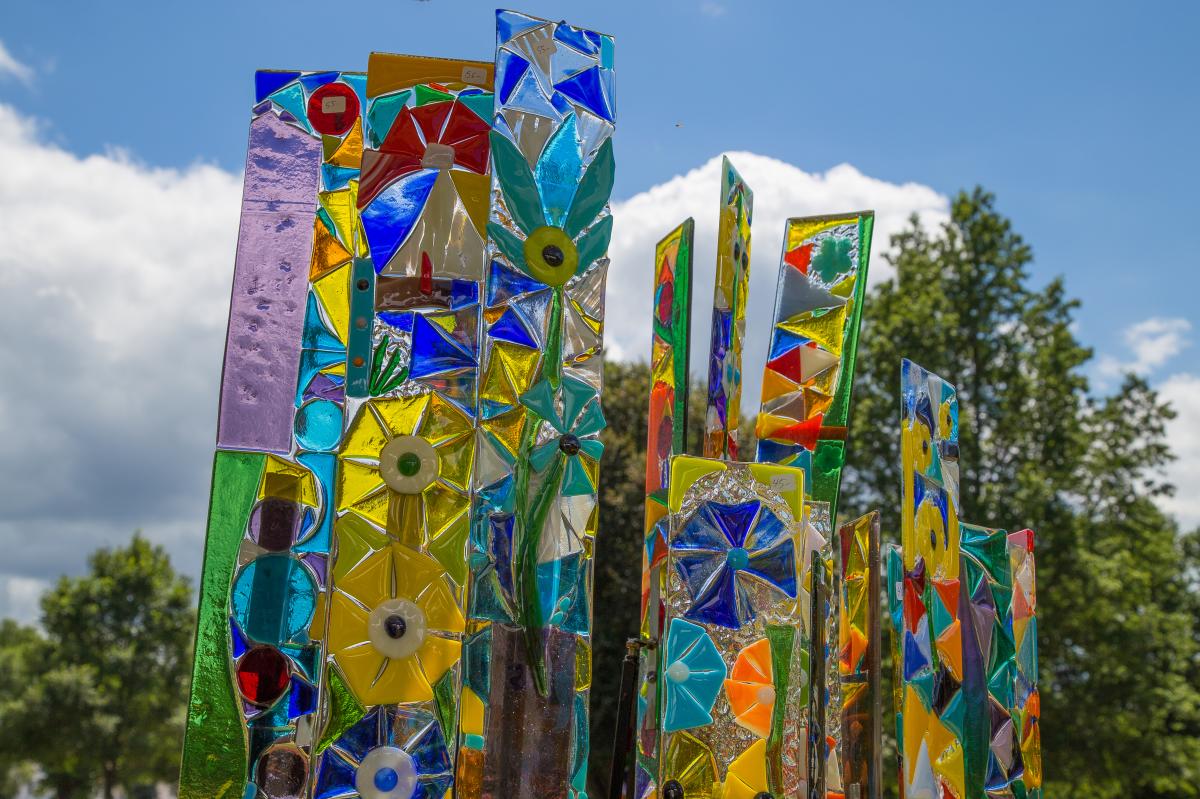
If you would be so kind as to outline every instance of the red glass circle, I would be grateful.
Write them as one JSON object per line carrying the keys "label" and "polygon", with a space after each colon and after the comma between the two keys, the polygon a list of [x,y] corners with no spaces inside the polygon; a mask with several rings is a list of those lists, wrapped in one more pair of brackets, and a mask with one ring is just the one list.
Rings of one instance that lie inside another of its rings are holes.
{"label": "red glass circle", "polygon": [[258,646],[247,652],[237,664],[237,679],[240,691],[247,700],[258,705],[269,705],[279,698],[287,688],[289,677],[288,659],[277,649],[267,646]]}
{"label": "red glass circle", "polygon": [[328,135],[340,136],[350,130],[359,115],[359,100],[354,90],[345,84],[335,82],[323,85],[315,90],[310,97],[307,108],[308,119],[317,132]]}

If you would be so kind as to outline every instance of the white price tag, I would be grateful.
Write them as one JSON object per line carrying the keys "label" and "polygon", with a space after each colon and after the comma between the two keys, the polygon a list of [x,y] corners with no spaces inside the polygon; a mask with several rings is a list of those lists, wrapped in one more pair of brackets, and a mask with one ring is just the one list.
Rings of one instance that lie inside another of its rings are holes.
{"label": "white price tag", "polygon": [[323,113],[332,114],[339,114],[346,112],[346,100],[345,96],[337,95],[331,95],[322,98],[321,109]]}
{"label": "white price tag", "polygon": [[770,481],[771,489],[781,494],[786,494],[794,491],[796,486],[795,476],[791,474],[776,474],[771,477]]}
{"label": "white price tag", "polygon": [[462,70],[462,82],[470,84],[482,84],[486,82],[486,71],[483,67],[465,66]]}

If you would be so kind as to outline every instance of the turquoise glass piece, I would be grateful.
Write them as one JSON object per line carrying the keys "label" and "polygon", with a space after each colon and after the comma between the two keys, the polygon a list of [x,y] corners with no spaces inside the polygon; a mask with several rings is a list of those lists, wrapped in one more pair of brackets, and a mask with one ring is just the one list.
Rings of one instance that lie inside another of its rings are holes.
{"label": "turquoise glass piece", "polygon": [[664,731],[669,732],[705,725],[714,721],[711,712],[727,673],[726,666],[715,644],[702,627],[682,619],[676,618],[671,621],[667,636],[664,660],[665,708]]}
{"label": "turquoise glass piece", "polygon": [[412,96],[412,92],[408,89],[397,93],[376,98],[371,102],[366,117],[366,123],[370,142],[375,149],[379,148],[395,120]]}
{"label": "turquoise glass piece", "polygon": [[[490,135],[494,174],[499,183],[513,219],[526,235],[547,224],[536,181],[523,154],[508,138],[494,131]],[[492,227],[500,227],[489,223],[489,234]]]}
{"label": "turquoise glass piece", "polygon": [[[566,119],[547,143],[537,163],[535,177],[540,194],[544,215],[549,224],[562,227],[578,186],[582,189],[585,184],[580,182],[579,175],[582,165],[576,133],[575,116]],[[609,194],[605,194],[600,206],[607,200]]]}
{"label": "turquoise glass piece", "polygon": [[581,236],[576,243],[578,251],[578,265],[576,269],[576,274],[580,274],[599,259],[605,256],[612,233],[613,217],[607,216],[602,219]]}
{"label": "turquoise glass piece", "polygon": [[315,452],[333,452],[340,440],[343,422],[343,410],[337,403],[327,400],[313,400],[302,406],[297,412],[295,420],[295,432],[297,441],[301,448]]}
{"label": "turquoise glass piece", "polygon": [[307,130],[312,131],[307,118],[307,103],[302,86],[298,83],[291,83],[283,88],[271,94],[268,99],[280,108],[293,116],[297,122]]}
{"label": "turquoise glass piece", "polygon": [[575,238],[600,214],[608,200],[615,182],[615,160],[613,154],[612,139],[605,139],[580,181],[571,206],[564,228],[568,235]]}
{"label": "turquoise glass piece", "polygon": [[232,597],[233,613],[241,628],[249,638],[258,642],[277,646],[289,642],[305,642],[315,608],[316,584],[307,570],[295,559],[285,554],[262,555],[246,566],[235,580]]}

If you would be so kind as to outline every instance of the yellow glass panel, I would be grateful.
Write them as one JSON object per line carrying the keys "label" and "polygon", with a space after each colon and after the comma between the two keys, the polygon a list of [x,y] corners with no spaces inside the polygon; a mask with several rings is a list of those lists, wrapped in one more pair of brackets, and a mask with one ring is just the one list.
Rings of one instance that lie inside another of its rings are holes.
{"label": "yellow glass panel", "polygon": [[[348,340],[350,307],[349,292],[350,264],[347,263],[314,282],[313,288],[321,304],[322,309],[333,328],[334,332],[343,344]],[[341,367],[344,369],[344,360]]]}
{"label": "yellow glass panel", "polygon": [[759,739],[730,763],[724,785],[723,799],[754,799],[759,794],[768,790],[766,763],[766,740]]}
{"label": "yellow glass panel", "polygon": [[485,714],[486,708],[474,691],[468,687],[464,687],[460,696],[461,706],[460,726],[463,733],[467,735],[483,735]]}
{"label": "yellow glass panel", "polygon": [[330,650],[336,653],[362,645],[369,640],[368,631],[368,612],[345,595],[335,591],[331,596],[330,603],[329,638],[327,644]]}
{"label": "yellow glass panel", "polygon": [[334,524],[334,529],[337,540],[337,556],[334,563],[334,584],[351,569],[361,562],[374,551],[387,545],[387,537],[374,527],[365,519],[353,513],[347,513],[339,518]]}
{"label": "yellow glass panel", "polygon": [[842,217],[838,216],[788,220],[787,233],[787,250],[792,250],[801,245],[805,240],[822,232],[841,225],[857,223],[858,219],[856,215]]}
{"label": "yellow glass panel", "polygon": [[818,315],[812,312],[800,314],[779,325],[782,328],[810,339],[834,355],[840,356],[842,350],[847,312],[847,306],[843,305],[835,309],[826,311]]}
{"label": "yellow glass panel", "polygon": [[[336,592],[346,594],[356,599],[367,608],[372,609],[392,596],[393,574],[393,565],[387,549],[375,552],[345,574],[336,584]],[[337,627],[336,622],[331,622],[331,626]]]}
{"label": "yellow glass panel", "polygon": [[349,427],[343,440],[341,458],[377,460],[381,451],[391,437],[376,414],[372,412],[373,403],[364,403],[359,409]]}
{"label": "yellow glass panel", "polygon": [[588,645],[581,643],[575,647],[575,690],[580,692],[590,689],[592,682],[592,648]]}
{"label": "yellow glass panel", "polygon": [[[343,461],[337,476],[338,486],[338,510],[347,510],[384,489],[384,483],[377,467],[352,461]],[[384,498],[383,516],[379,517],[373,514],[365,514],[382,527],[386,522],[386,493]]]}
{"label": "yellow glass panel", "polygon": [[310,281],[316,281],[337,267],[347,264],[351,259],[351,254],[328,229],[323,221],[318,216],[314,222],[314,234],[309,276]]}
{"label": "yellow glass panel", "polygon": [[453,633],[461,633],[465,628],[465,619],[451,591],[445,582],[441,570],[435,569],[434,576],[429,584],[421,590],[412,594],[416,596],[416,602],[425,614],[428,628]]}
{"label": "yellow glass panel", "polygon": [[424,503],[424,525],[427,537],[432,538],[438,535],[453,521],[459,516],[468,505],[468,501],[465,496],[451,488],[439,482],[435,482],[423,491]]}
{"label": "yellow glass panel", "polygon": [[406,658],[387,658],[383,673],[373,685],[369,685],[358,697],[366,705],[420,702],[433,700],[433,692],[429,682],[425,679],[418,658],[414,655]]}
{"label": "yellow glass panel", "polygon": [[671,474],[668,506],[671,512],[678,512],[681,508],[684,495],[697,481],[706,475],[725,470],[726,464],[716,460],[683,455],[673,457],[671,461]]}
{"label": "yellow glass panel", "polygon": [[[357,169],[361,164],[363,144],[362,122],[360,118],[355,120],[353,127],[327,159],[327,162],[333,165]],[[334,137],[325,137],[327,140]]]}
{"label": "yellow glass panel", "polygon": [[401,435],[412,435],[419,425],[430,400],[429,394],[416,397],[388,399],[375,401],[370,404],[390,434],[389,438]]}
{"label": "yellow glass panel", "polygon": [[468,491],[475,450],[474,444],[475,436],[468,432],[459,438],[450,440],[437,447],[437,453],[439,457],[439,475],[441,479],[464,491]]}
{"label": "yellow glass panel", "polygon": [[367,84],[367,95],[372,98],[413,87],[418,84],[439,83],[455,90],[465,87],[464,73],[470,84],[490,91],[493,83],[494,67],[492,62],[477,61],[382,53],[371,53],[368,61]]}
{"label": "yellow glass panel", "polygon": [[430,396],[428,410],[418,429],[418,434],[435,447],[451,439],[467,435],[473,428],[472,420],[456,406],[435,394]]}
{"label": "yellow glass panel", "polygon": [[461,642],[431,635],[427,637],[416,654],[426,679],[431,683],[435,683],[453,666],[458,662],[461,650]]}
{"label": "yellow glass panel", "polygon": [[486,236],[486,225],[489,212],[490,175],[481,175],[463,170],[451,170],[450,175],[462,203],[473,225],[481,237]]}

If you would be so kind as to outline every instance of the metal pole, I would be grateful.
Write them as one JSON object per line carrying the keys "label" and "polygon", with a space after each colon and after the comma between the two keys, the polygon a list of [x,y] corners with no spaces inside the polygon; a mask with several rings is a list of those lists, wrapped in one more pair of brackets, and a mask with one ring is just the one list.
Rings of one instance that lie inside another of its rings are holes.
{"label": "metal pole", "polygon": [[[626,774],[633,774],[634,769],[629,767],[628,759],[631,752],[634,734],[633,726],[636,678],[638,672],[639,650],[641,645],[639,639],[628,639],[626,645],[627,651],[622,663],[620,687],[609,779],[608,799],[621,799],[625,788]],[[632,799],[632,788],[628,795]]]}

